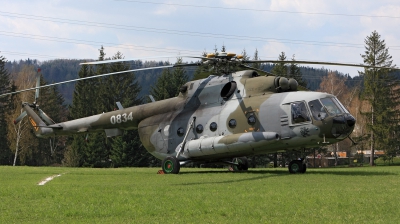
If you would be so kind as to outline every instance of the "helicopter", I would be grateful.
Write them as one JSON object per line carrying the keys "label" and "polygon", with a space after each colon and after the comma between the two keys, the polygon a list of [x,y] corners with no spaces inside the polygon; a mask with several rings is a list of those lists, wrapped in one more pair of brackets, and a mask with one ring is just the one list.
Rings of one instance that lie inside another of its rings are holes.
{"label": "helicopter", "polygon": [[[26,115],[37,137],[46,138],[64,135],[95,132],[105,132],[107,137],[119,136],[126,130],[137,129],[142,144],[150,154],[161,160],[162,172],[168,174],[179,174],[181,166],[190,163],[208,163],[227,164],[233,171],[244,171],[249,169],[248,156],[298,150],[332,144],[350,137],[357,121],[335,96],[327,93],[308,91],[301,91],[297,81],[292,78],[282,77],[248,66],[252,63],[287,63],[287,61],[271,60],[245,60],[241,54],[219,52],[206,54],[200,57],[186,56],[200,60],[198,62],[129,70],[81,78],[40,86],[38,80],[36,87],[5,94],[1,96],[32,90],[36,90],[34,103],[22,102],[24,112],[13,122],[18,124]],[[123,109],[121,104],[117,102],[117,110],[60,123],[56,123],[40,109],[36,102],[41,88],[82,80],[142,70],[176,67],[203,66],[212,70],[212,75],[204,79],[191,81],[181,86],[177,97],[152,102]],[[305,157],[290,161],[288,167],[289,173],[305,173],[307,169]],[[314,64],[377,68],[383,67],[353,64],[309,61],[294,61],[298,64]],[[133,60],[132,58],[81,63],[93,65]]]}

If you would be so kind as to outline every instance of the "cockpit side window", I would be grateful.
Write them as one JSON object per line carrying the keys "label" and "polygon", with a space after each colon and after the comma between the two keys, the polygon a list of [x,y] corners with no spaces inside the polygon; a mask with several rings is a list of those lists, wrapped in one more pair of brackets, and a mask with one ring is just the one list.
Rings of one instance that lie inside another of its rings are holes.
{"label": "cockpit side window", "polygon": [[327,114],[324,108],[320,102],[319,100],[312,100],[314,101],[310,101],[308,104],[311,110],[311,113],[314,119],[317,120],[323,120],[326,116]]}
{"label": "cockpit side window", "polygon": [[343,112],[339,106],[334,102],[332,98],[321,98],[321,100],[322,104],[323,104],[330,115],[333,116],[340,114],[344,113]]}
{"label": "cockpit side window", "polygon": [[291,104],[292,122],[294,124],[310,121],[311,121],[306,105],[304,102],[296,102]]}

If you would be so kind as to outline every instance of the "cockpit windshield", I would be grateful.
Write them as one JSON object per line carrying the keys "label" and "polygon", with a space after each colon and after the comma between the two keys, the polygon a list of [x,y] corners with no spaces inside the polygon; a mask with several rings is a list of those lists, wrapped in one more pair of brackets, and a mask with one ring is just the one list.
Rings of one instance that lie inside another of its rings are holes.
{"label": "cockpit windshield", "polygon": [[333,98],[337,104],[338,105],[340,106],[345,113],[349,113],[349,112],[337,98]]}
{"label": "cockpit windshield", "polygon": [[329,114],[329,115],[333,116],[344,113],[345,112],[343,108],[339,105],[338,101],[333,98],[327,97],[329,98],[322,98],[320,99],[323,105]]}

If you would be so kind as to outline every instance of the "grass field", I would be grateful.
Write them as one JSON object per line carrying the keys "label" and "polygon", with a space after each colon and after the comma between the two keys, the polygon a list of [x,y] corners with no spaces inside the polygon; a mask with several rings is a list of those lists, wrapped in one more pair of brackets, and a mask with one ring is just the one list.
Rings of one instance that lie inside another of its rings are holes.
{"label": "grass field", "polygon": [[[381,167],[334,168],[330,169],[309,169],[304,175],[289,175],[286,169],[254,169],[241,173],[233,173],[220,169],[204,169],[182,168],[179,175],[157,175],[158,168],[129,168],[107,169],[40,167],[0,167],[0,223],[172,223],[400,223],[400,166]],[[38,186],[39,181],[56,174],[63,174],[42,186]]]}

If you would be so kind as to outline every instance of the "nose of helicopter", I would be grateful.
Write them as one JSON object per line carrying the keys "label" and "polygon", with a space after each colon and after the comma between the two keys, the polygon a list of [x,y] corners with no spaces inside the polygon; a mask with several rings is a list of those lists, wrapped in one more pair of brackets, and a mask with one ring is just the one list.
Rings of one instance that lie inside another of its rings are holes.
{"label": "nose of helicopter", "polygon": [[355,126],[356,120],[351,114],[347,113],[346,114],[338,115],[333,118],[332,133],[332,135],[336,137],[338,139],[343,139],[347,137],[347,136],[351,134]]}
{"label": "nose of helicopter", "polygon": [[356,123],[356,119],[350,114],[345,114],[344,117],[348,126],[350,127],[354,127],[355,123]]}

